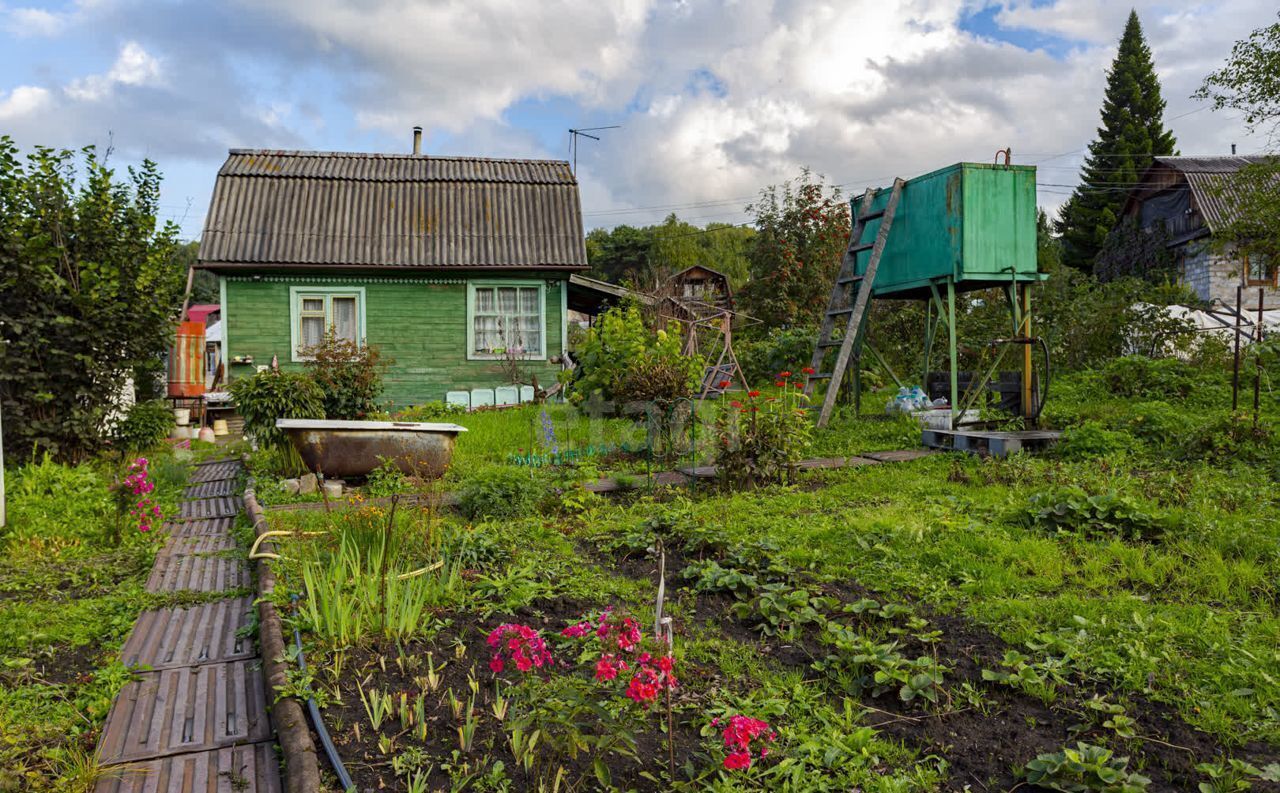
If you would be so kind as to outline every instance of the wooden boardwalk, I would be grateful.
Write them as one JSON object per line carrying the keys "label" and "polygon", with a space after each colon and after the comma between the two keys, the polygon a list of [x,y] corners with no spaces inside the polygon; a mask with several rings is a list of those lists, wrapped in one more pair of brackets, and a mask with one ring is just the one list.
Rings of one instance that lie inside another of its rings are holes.
{"label": "wooden boardwalk", "polygon": [[145,589],[150,592],[199,592],[212,599],[196,605],[147,611],[139,617],[121,652],[122,662],[138,670],[138,678],[124,687],[107,717],[98,748],[103,771],[94,793],[278,793],[282,790],[264,679],[251,634],[253,603],[245,591],[253,586],[248,566],[237,552],[230,532],[239,509],[239,464],[231,459],[197,465],[177,517],[165,525],[170,537],[158,555]]}

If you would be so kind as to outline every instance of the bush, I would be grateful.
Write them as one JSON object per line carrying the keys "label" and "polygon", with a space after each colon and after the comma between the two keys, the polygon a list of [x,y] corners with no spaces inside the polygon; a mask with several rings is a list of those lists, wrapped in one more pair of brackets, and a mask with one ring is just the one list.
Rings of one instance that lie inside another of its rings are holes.
{"label": "bush", "polygon": [[274,426],[278,418],[317,419],[325,417],[324,392],[311,377],[304,374],[263,370],[251,377],[238,379],[231,384],[229,390],[243,419],[246,434],[252,435],[260,445],[277,447],[285,445],[285,436]]}
{"label": "bush", "polygon": [[757,339],[741,341],[735,344],[735,352],[748,382],[765,382],[796,361],[808,361],[813,354],[817,338],[815,330],[802,328],[778,329],[770,329],[767,335]]}
{"label": "bush", "polygon": [[1055,448],[1055,452],[1062,457],[1075,460],[1103,457],[1130,452],[1137,444],[1137,440],[1129,433],[1122,430],[1109,430],[1097,421],[1087,421],[1081,426],[1066,430],[1061,440]]}
{"label": "bush", "polygon": [[514,518],[533,512],[538,504],[540,488],[527,472],[500,466],[492,466],[481,470],[469,477],[463,482],[459,492],[459,509],[469,520]]}
{"label": "bush", "polygon": [[408,492],[411,488],[409,480],[391,459],[381,458],[383,462],[368,475],[366,482],[365,491],[370,497],[385,497]]}
{"label": "bush", "polygon": [[115,434],[122,448],[127,451],[141,451],[157,445],[167,438],[175,424],[173,412],[165,402],[160,399],[136,403],[131,406],[126,416],[116,427]]}
{"label": "bush", "polygon": [[0,539],[15,542],[64,542],[70,544],[85,540],[99,540],[106,536],[113,512],[113,506],[107,480],[90,465],[72,466],[56,463],[46,451],[37,462],[32,462],[10,471],[7,480],[7,528],[0,528]]}
{"label": "bush", "polygon": [[1128,409],[1124,419],[1124,426],[1127,431],[1147,442],[1159,445],[1166,445],[1187,437],[1193,429],[1193,423],[1189,415],[1179,410],[1169,403],[1161,401],[1134,403]]}
{"label": "bush", "polygon": [[466,409],[459,405],[436,401],[433,401],[405,408],[394,415],[394,420],[413,422],[434,422],[442,420],[455,418],[466,413]]}
{"label": "bush", "polygon": [[579,403],[594,394],[606,400],[624,403],[636,401],[671,401],[691,395],[703,371],[703,360],[682,355],[681,333],[676,323],[654,333],[645,326],[639,310],[632,302],[605,312],[587,333],[579,349],[579,378],[571,385],[570,398]]}
{"label": "bush", "polygon": [[1092,496],[1078,487],[1064,487],[1032,495],[1026,513],[1031,525],[1046,531],[1078,534],[1088,538],[1101,539],[1116,538],[1139,540],[1157,539],[1175,523],[1169,515],[1148,511],[1137,500],[1112,492]]}
{"label": "bush", "polygon": [[735,400],[720,405],[716,419],[715,460],[722,481],[737,486],[750,486],[783,481],[804,457],[810,445],[812,425],[805,409],[806,400],[801,390],[802,380],[797,379],[794,384],[784,381],[782,397],[761,399],[758,391],[749,391],[745,403]]}
{"label": "bush", "polygon": [[1122,397],[1134,397],[1160,400],[1172,397],[1185,397],[1190,394],[1195,384],[1195,376],[1190,366],[1184,362],[1175,358],[1153,359],[1138,354],[1114,359],[1103,368],[1103,383],[1112,395]]}
{"label": "bush", "polygon": [[377,410],[376,400],[383,391],[383,374],[392,361],[383,359],[378,346],[357,343],[338,337],[331,326],[323,342],[304,351],[310,358],[305,365],[312,378],[322,389],[324,416],[329,419],[357,420]]}
{"label": "bush", "polygon": [[1189,458],[1200,459],[1216,464],[1229,464],[1235,462],[1253,464],[1269,462],[1273,464],[1280,463],[1280,452],[1277,448],[1272,430],[1264,422],[1255,426],[1251,415],[1243,412],[1238,412],[1208,422],[1196,428],[1187,435],[1183,445],[1184,455]]}

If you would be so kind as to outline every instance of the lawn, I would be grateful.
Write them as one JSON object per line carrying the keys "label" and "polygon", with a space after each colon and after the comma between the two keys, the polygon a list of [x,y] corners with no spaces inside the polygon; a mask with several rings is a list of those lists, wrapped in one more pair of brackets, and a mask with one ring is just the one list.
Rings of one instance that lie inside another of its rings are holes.
{"label": "lawn", "polygon": [[[563,406],[471,415],[446,487],[460,496],[458,506],[356,503],[348,511],[271,514],[272,526],[319,532],[285,539],[277,596],[302,634],[309,672],[294,672],[294,691],[315,694],[344,762],[359,788],[508,790],[565,789],[1005,790],[1032,782],[1072,790],[1269,790],[1280,776],[1280,625],[1276,607],[1280,563],[1274,397],[1265,393],[1262,421],[1230,416],[1226,379],[1177,364],[1124,361],[1103,371],[1061,377],[1046,418],[1069,432],[1054,454],[990,460],[943,454],[912,461],[797,474],[791,483],[740,491],[704,485],[692,491],[639,488],[609,499],[581,489],[601,473],[683,464],[685,454],[651,462],[644,455],[584,452],[570,464],[529,465],[518,456],[590,446],[566,428],[577,419]],[[913,446],[909,424],[847,415],[814,436],[813,456]],[[595,435],[644,442],[644,430],[615,418]]]}

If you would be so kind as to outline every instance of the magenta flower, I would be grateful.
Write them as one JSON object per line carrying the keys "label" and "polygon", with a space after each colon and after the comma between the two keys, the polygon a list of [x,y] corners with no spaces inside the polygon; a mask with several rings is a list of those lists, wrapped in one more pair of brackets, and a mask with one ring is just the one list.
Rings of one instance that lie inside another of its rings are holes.
{"label": "magenta flower", "polygon": [[495,650],[490,662],[490,670],[496,675],[503,670],[507,661],[512,661],[519,671],[526,672],[535,667],[540,668],[554,664],[551,655],[538,631],[527,626],[507,623],[495,628],[486,639],[486,643]]}

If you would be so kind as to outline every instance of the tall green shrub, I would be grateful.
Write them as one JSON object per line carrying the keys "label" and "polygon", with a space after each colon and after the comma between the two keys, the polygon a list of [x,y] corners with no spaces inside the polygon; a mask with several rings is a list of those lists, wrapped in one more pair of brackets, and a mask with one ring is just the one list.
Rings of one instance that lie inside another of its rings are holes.
{"label": "tall green shrub", "polygon": [[137,403],[130,408],[125,417],[116,427],[116,436],[122,448],[127,451],[143,451],[160,443],[168,436],[175,423],[173,412],[163,400],[151,400]]}
{"label": "tall green shrub", "polygon": [[305,374],[264,370],[251,377],[236,379],[230,386],[230,392],[243,419],[246,433],[252,435],[261,445],[277,447],[283,445],[285,438],[275,425],[276,420],[282,418],[317,419],[325,417],[324,392],[312,378]]}
{"label": "tall green shrub", "polygon": [[44,449],[65,460],[79,460],[103,446],[105,420],[133,369],[146,369],[168,348],[181,302],[185,274],[172,263],[178,231],[176,224],[157,224],[161,176],[155,164],[147,160],[121,181],[91,146],[78,153],[39,147],[21,161],[17,147],[8,136],[0,137],[0,400],[3,404],[4,447],[13,457],[28,458],[34,449]]}
{"label": "tall green shrub", "polygon": [[378,407],[376,401],[383,391],[383,375],[391,362],[383,358],[377,345],[359,344],[337,336],[331,326],[322,343],[307,350],[308,359],[305,365],[310,376],[322,390],[325,417],[331,419],[355,420],[364,418]]}
{"label": "tall green shrub", "polygon": [[570,399],[580,402],[595,394],[606,400],[623,403],[639,401],[671,402],[692,393],[705,364],[700,358],[683,355],[680,329],[676,323],[655,332],[646,327],[639,310],[633,303],[606,311],[588,332],[579,349],[580,373],[570,390]]}

